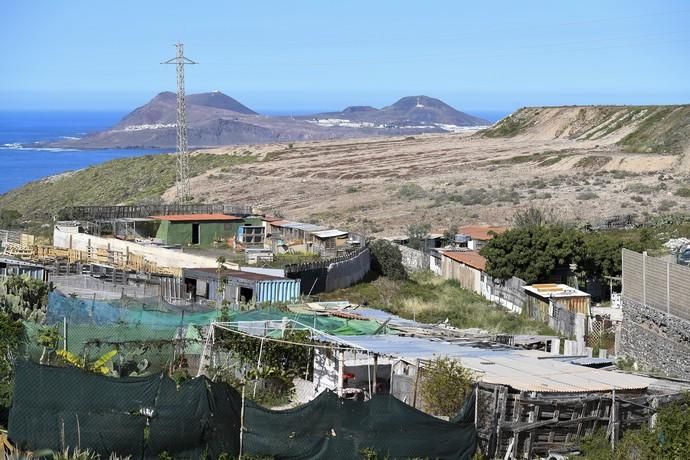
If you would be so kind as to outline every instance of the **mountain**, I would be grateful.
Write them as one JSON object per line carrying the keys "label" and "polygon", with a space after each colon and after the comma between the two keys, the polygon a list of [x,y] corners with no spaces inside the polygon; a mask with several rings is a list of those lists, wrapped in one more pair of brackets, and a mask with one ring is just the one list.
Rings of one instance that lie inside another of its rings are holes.
{"label": "mountain", "polygon": [[[207,93],[193,94],[186,96],[186,116],[189,147],[194,148],[236,144],[365,137],[387,135],[454,132],[464,127],[490,125],[487,121],[456,110],[440,100],[424,96],[404,97],[392,105],[379,109],[368,106],[352,106],[337,112],[298,117],[260,115],[238,101],[218,91]],[[110,129],[90,134],[80,139],[68,139],[42,144],[50,147],[89,148],[175,148],[176,142],[177,100],[174,92],[162,92],[145,104],[129,113]]]}
{"label": "mountain", "polygon": [[257,112],[255,112],[238,101],[231,97],[226,95],[219,91],[214,91],[209,93],[202,93],[189,95],[186,99],[186,103],[188,104],[221,109],[249,115],[257,115]]}
{"label": "mountain", "polygon": [[[238,114],[255,115],[258,114],[236,100],[220,92],[215,91],[210,93],[191,94],[185,97],[187,121],[191,124]],[[126,115],[113,129],[124,129],[131,126],[160,124],[176,124],[177,108],[176,94],[172,92],[162,92],[157,95],[149,102]],[[229,111],[233,114],[224,113]]]}
{"label": "mountain", "polygon": [[487,126],[492,124],[488,121],[465,113],[455,109],[441,100],[422,95],[404,97],[393,104],[379,109],[368,106],[351,106],[340,112],[333,112],[317,114],[310,117],[320,119],[344,119],[352,121],[385,125],[408,126],[433,125],[451,125],[460,127]]}

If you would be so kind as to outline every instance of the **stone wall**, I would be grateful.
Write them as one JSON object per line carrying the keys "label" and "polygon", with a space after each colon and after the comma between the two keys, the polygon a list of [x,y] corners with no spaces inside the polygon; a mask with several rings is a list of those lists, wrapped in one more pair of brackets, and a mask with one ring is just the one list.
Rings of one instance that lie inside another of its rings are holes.
{"label": "stone wall", "polygon": [[622,298],[623,320],[618,347],[619,355],[631,357],[644,369],[656,371],[668,376],[686,379],[690,379],[690,322],[626,298]]}
{"label": "stone wall", "polygon": [[410,248],[406,246],[396,244],[395,246],[399,249],[402,255],[402,264],[408,272],[412,272],[425,271],[430,269],[430,256],[425,254],[421,251]]}

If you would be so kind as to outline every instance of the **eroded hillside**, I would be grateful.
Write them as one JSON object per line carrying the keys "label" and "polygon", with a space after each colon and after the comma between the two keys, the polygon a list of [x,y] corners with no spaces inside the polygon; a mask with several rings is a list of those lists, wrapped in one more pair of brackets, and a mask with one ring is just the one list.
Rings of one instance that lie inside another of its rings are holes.
{"label": "eroded hillside", "polygon": [[598,141],[604,145],[614,144],[624,151],[634,153],[661,153],[680,154],[690,145],[690,105],[673,105],[671,106],[599,106],[541,107],[523,108],[505,118],[489,129],[482,131],[484,136],[494,138],[512,138],[517,137],[542,140],[561,139]]}

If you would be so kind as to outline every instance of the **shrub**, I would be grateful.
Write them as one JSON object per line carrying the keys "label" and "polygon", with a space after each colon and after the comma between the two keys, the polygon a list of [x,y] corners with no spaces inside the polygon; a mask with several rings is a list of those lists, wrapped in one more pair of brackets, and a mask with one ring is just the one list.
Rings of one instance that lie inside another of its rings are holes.
{"label": "shrub", "polygon": [[640,183],[633,183],[626,186],[625,191],[631,192],[639,194],[651,194],[656,190],[655,187],[647,185]]}
{"label": "shrub", "polygon": [[658,211],[662,212],[666,212],[677,205],[676,201],[665,199],[660,202],[660,203],[658,207]]}
{"label": "shrub", "polygon": [[680,188],[675,191],[675,195],[686,198],[690,197],[690,187],[682,187],[684,188]]}
{"label": "shrub", "polygon": [[422,380],[421,393],[426,410],[435,415],[451,417],[457,414],[464,402],[475,380],[474,374],[468,369],[462,366],[461,362],[445,357],[439,357],[428,366],[422,369]]}
{"label": "shrub", "polygon": [[369,246],[372,258],[371,265],[371,270],[382,276],[397,280],[403,280],[407,278],[407,274],[402,263],[402,254],[398,248],[388,241],[379,239],[371,242]]}
{"label": "shrub", "polygon": [[594,199],[595,199],[599,198],[597,194],[591,191],[585,191],[587,192],[583,192],[576,195],[576,199],[582,201]]}
{"label": "shrub", "polygon": [[417,184],[413,183],[409,183],[401,185],[398,191],[398,196],[403,199],[407,199],[409,200],[418,198],[422,198],[426,197],[427,193],[422,187]]}

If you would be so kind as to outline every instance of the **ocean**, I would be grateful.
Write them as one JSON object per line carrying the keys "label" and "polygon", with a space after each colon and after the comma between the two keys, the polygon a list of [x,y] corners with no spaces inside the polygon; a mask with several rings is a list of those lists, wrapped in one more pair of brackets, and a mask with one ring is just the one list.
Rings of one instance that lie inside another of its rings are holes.
{"label": "ocean", "polygon": [[101,163],[114,159],[162,152],[162,150],[140,149],[113,149],[79,150],[22,147],[18,144],[30,144],[35,142],[73,137],[81,137],[88,133],[108,128],[118,122],[127,112],[63,111],[40,112],[36,111],[0,111],[0,194],[33,181],[44,177]]}

